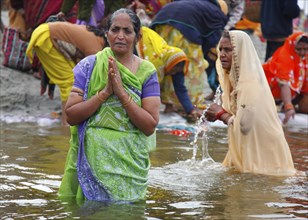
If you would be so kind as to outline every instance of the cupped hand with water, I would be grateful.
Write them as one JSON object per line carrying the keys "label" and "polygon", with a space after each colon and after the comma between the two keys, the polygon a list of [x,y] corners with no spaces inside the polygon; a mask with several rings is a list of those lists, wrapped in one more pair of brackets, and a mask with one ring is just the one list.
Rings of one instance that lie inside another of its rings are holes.
{"label": "cupped hand with water", "polygon": [[219,105],[215,103],[214,103],[210,105],[205,114],[205,119],[206,117],[207,121],[213,122],[217,120],[216,118],[216,114],[220,111],[224,109]]}
{"label": "cupped hand with water", "polygon": [[202,111],[200,109],[196,108],[194,108],[194,109],[190,111],[187,115],[187,121],[190,122],[196,122],[202,115]]}

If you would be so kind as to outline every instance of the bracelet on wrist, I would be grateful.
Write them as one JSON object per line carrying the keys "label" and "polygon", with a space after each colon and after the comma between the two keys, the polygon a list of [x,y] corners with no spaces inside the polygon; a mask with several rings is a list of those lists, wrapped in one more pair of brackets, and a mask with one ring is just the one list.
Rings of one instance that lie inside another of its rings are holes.
{"label": "bracelet on wrist", "polygon": [[97,91],[96,96],[99,101],[104,102],[105,100],[99,96],[99,92],[101,91]]}
{"label": "bracelet on wrist", "polygon": [[215,120],[221,120],[221,116],[225,113],[228,113],[223,109],[219,111],[215,114]]}
{"label": "bracelet on wrist", "polygon": [[231,118],[231,115],[227,114],[226,115],[222,114],[225,116],[221,116],[220,119],[223,123],[228,124],[228,120]]}
{"label": "bracelet on wrist", "polygon": [[132,96],[131,98],[130,94],[126,102],[122,103],[122,106],[125,107],[129,105],[132,101]]}

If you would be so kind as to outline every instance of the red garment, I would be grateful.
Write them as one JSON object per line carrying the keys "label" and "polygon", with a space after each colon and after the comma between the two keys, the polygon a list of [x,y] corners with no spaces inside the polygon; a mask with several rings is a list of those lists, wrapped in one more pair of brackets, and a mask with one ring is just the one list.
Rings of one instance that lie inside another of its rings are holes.
{"label": "red garment", "polygon": [[148,0],[146,6],[147,4],[147,14],[151,17],[153,18],[162,7],[171,2],[173,2],[173,0]]}
{"label": "red garment", "polygon": [[[50,15],[55,15],[59,13],[63,0],[24,0],[23,5],[25,13],[25,20],[28,27],[33,29],[33,30],[39,25],[45,22]],[[74,23],[75,23],[77,18],[76,19],[77,6],[75,6],[69,14],[68,17],[68,21]]]}
{"label": "red garment", "polygon": [[297,94],[308,93],[308,65],[307,61],[308,57],[308,53],[304,58],[300,58],[297,54],[295,50],[295,46],[299,39],[303,36],[308,36],[308,33],[299,32],[295,32],[286,39],[285,43],[281,47],[277,49],[273,55],[267,62],[263,64],[263,68],[265,72],[270,87],[275,100],[281,100],[279,82],[289,83],[291,91],[291,95],[293,99]]}

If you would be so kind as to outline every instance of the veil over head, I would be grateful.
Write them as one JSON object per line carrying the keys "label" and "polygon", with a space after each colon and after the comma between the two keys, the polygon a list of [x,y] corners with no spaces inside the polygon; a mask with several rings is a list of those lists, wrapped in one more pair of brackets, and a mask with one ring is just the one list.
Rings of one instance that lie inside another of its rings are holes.
{"label": "veil over head", "polygon": [[223,164],[226,166],[234,167],[241,172],[248,172],[272,175],[294,175],[295,171],[289,147],[286,141],[280,120],[277,111],[276,106],[262,67],[261,62],[254,47],[249,35],[242,31],[229,31],[232,48],[232,63],[230,71],[224,70],[220,61],[220,55],[218,50],[218,57],[216,65],[222,90],[222,104],[224,109],[234,117],[233,124],[229,125],[228,130],[228,135],[229,149]]}

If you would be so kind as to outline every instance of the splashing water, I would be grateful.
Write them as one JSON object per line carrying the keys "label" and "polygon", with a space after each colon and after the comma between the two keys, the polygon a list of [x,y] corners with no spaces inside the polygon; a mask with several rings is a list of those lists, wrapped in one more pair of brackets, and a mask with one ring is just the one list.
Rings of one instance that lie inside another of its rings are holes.
{"label": "splashing water", "polygon": [[[215,162],[211,157],[208,152],[208,138],[209,138],[207,134],[208,128],[208,122],[205,117],[205,114],[208,108],[208,106],[202,113],[201,117],[199,119],[196,123],[196,130],[194,135],[194,139],[190,144],[193,148],[193,153],[192,160],[195,160],[196,158],[197,153],[198,149],[198,143],[197,145],[198,140],[201,140],[202,144],[202,161],[206,161]],[[221,105],[221,90],[219,85],[216,90],[213,102],[219,105]]]}
{"label": "splashing water", "polygon": [[223,104],[221,102],[221,86],[219,85],[216,90],[215,93],[213,102],[219,105]]}

